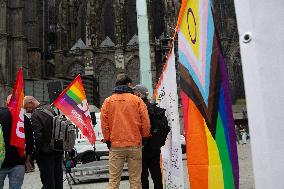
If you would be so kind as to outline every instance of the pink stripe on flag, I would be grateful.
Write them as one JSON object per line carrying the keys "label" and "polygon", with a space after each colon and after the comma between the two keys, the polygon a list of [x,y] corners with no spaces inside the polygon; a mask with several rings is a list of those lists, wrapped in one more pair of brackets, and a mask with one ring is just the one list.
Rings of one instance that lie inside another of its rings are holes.
{"label": "pink stripe on flag", "polygon": [[[180,42],[179,45],[179,50],[183,52],[186,57],[189,64],[192,68],[194,72],[195,73],[199,80],[201,85],[202,85],[203,89],[205,89],[205,71],[201,70],[204,73],[202,74],[201,75],[200,69],[197,67],[190,53],[189,54],[189,50],[186,44],[183,43],[185,42]],[[202,66],[202,69],[203,69],[204,66]]]}

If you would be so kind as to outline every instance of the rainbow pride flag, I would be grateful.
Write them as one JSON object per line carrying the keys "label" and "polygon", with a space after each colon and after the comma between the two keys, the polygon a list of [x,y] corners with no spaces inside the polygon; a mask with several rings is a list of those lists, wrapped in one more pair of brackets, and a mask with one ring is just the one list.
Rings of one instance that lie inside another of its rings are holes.
{"label": "rainbow pride flag", "polygon": [[94,131],[92,124],[90,112],[88,103],[87,102],[85,91],[82,82],[80,75],[78,75],[74,80],[59,96],[52,104],[53,105],[63,112],[66,117],[67,117],[82,131],[83,135],[87,137],[91,144],[95,143],[96,139]]}
{"label": "rainbow pride flag", "polygon": [[177,26],[178,34],[179,69],[181,76],[181,92],[186,140],[188,171],[191,189],[224,189],[239,189],[239,171],[235,131],[227,73],[226,69],[216,36],[215,31],[213,17],[209,0],[183,0]]}

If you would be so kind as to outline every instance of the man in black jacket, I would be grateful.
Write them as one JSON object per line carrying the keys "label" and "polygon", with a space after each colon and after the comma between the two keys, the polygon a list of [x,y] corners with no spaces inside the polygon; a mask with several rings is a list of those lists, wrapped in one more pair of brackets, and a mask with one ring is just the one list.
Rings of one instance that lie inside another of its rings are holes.
{"label": "man in black jacket", "polygon": [[[24,122],[25,140],[26,147],[25,148],[25,153],[26,157],[21,157],[19,151],[15,146],[11,146],[10,144],[12,124],[12,116],[8,108],[0,108],[0,123],[2,126],[3,135],[5,144],[5,158],[1,166],[0,171],[0,189],[4,188],[4,180],[8,174],[9,180],[9,189],[17,189],[22,187],[25,171],[25,164],[28,170],[31,168],[30,157],[33,152],[33,134],[30,128],[31,128],[30,120],[25,116]],[[10,98],[8,96],[7,101],[8,102]]]}
{"label": "man in black jacket", "polygon": [[[162,175],[160,165],[160,154],[161,152],[160,147],[156,146],[157,144],[154,143],[151,137],[150,138],[144,139],[143,140],[142,159],[142,172],[141,177],[142,189],[149,189],[149,183],[148,179],[149,175],[149,171],[150,171],[154,186],[155,189],[161,189],[163,188],[162,181]],[[143,100],[146,105],[148,109],[148,110],[151,126],[150,130],[152,135],[155,129],[157,129],[153,119],[154,104],[150,104],[149,100],[147,98],[148,94],[148,90],[145,86],[141,85],[136,85],[134,88],[134,94],[138,96]]]}
{"label": "man in black jacket", "polygon": [[33,132],[34,132],[35,146],[35,151],[36,161],[40,171],[40,175],[43,186],[44,189],[63,189],[63,171],[62,166],[63,156],[63,152],[57,152],[50,149],[49,145],[50,145],[52,129],[53,122],[53,118],[39,109],[47,109],[55,114],[54,110],[48,105],[43,105],[38,102],[34,97],[30,96],[26,96],[24,99],[24,106],[28,113],[32,113],[31,119]]}

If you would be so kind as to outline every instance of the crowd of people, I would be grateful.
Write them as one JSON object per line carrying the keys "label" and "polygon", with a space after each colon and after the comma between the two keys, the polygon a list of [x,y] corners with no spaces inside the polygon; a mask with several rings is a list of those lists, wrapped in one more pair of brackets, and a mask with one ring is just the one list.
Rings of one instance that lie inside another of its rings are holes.
{"label": "crowd of people", "polygon": [[[168,134],[169,130],[162,132],[158,131],[167,128],[167,121],[161,121],[165,118],[165,110],[158,108],[156,104],[152,103],[148,100],[148,90],[145,86],[141,85],[132,86],[132,81],[126,74],[122,73],[117,75],[115,86],[112,95],[105,100],[101,108],[101,125],[104,138],[103,141],[109,146],[109,189],[115,189],[119,188],[122,173],[125,161],[127,161],[130,186],[131,189],[149,189],[149,184],[148,177],[150,172],[153,180],[155,189],[162,189],[162,175],[160,167],[160,148],[164,143],[165,137],[160,136]],[[8,107],[0,108],[0,123],[2,128],[5,145],[5,158],[0,169],[0,189],[4,188],[4,180],[8,176],[10,189],[20,189],[23,183],[25,172],[29,172],[34,170],[34,160],[39,168],[42,185],[42,189],[63,189],[63,171],[62,166],[64,151],[57,151],[50,147],[52,135],[53,115],[56,116],[57,112],[48,104],[42,104],[38,100],[31,96],[25,96],[23,102],[23,106],[27,113],[24,118],[25,138],[25,155],[21,156],[17,147],[10,145],[12,125],[12,116]],[[10,95],[7,99],[7,105],[11,97]],[[159,115],[159,117],[154,116]]]}

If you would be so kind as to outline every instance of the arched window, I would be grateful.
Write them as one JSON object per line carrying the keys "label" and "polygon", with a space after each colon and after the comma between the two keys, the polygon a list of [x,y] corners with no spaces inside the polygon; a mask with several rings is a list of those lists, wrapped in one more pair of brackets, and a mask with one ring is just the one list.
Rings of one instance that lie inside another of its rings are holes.
{"label": "arched window", "polygon": [[2,1],[0,1],[0,19],[1,17],[0,22],[0,33],[5,33],[6,31],[5,32],[6,28],[6,3]]}
{"label": "arched window", "polygon": [[136,2],[136,0],[129,0],[131,1],[127,1],[127,41],[128,41],[134,36],[132,35],[138,34],[137,19]]}
{"label": "arched window", "polygon": [[140,83],[140,66],[139,59],[138,57],[134,57],[134,58],[130,60],[127,64],[126,68],[128,76],[132,79],[132,84],[135,85]]}
{"label": "arched window", "polygon": [[55,76],[55,68],[54,64],[53,64],[49,62],[47,62],[46,65],[46,71],[45,71],[47,79],[48,78],[50,78]]}
{"label": "arched window", "polygon": [[84,2],[79,8],[78,13],[77,24],[78,22],[76,30],[76,40],[77,40],[81,38],[84,43],[86,43],[86,15],[85,13],[86,7]]}
{"label": "arched window", "polygon": [[112,3],[113,5],[113,0],[105,0],[103,8],[103,15],[104,25],[104,29],[105,37],[107,36],[111,38],[112,41],[114,41],[114,11]]}
{"label": "arched window", "polygon": [[164,5],[162,1],[153,1],[152,11],[154,19],[154,34],[156,38],[159,38],[164,31],[165,30],[164,25],[164,10]]}
{"label": "arched window", "polygon": [[116,69],[114,64],[108,60],[105,60],[99,68],[99,80],[98,78],[99,84],[100,103],[102,106],[103,101],[112,94],[113,86],[114,88],[115,78]]}

